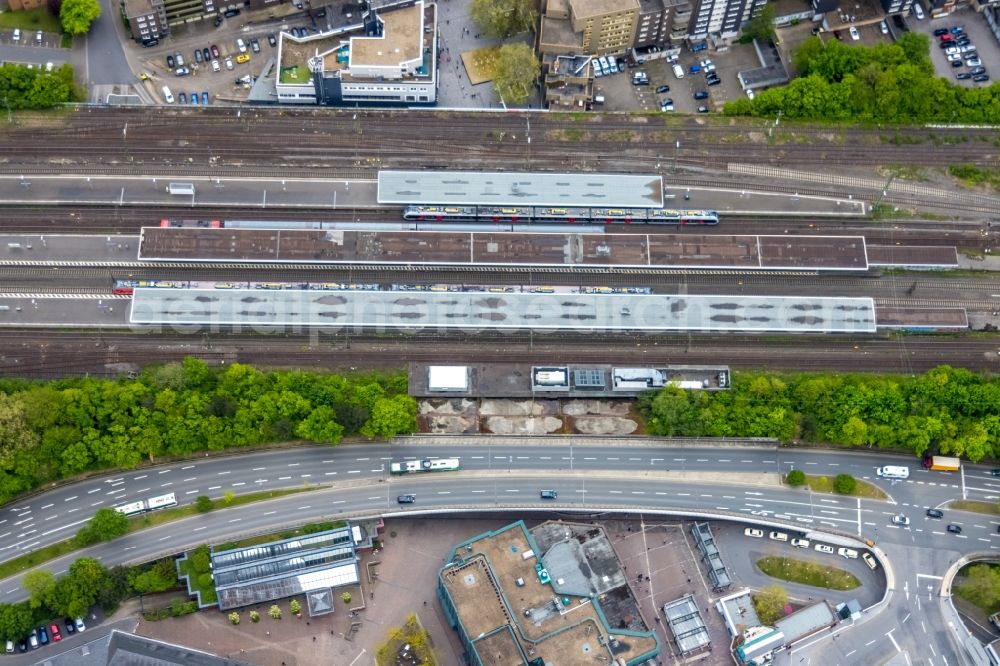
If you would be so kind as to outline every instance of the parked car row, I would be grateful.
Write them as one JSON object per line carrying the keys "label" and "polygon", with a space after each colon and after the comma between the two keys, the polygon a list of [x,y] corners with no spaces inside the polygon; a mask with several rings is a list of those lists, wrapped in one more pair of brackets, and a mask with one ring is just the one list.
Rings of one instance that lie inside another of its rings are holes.
{"label": "parked car row", "polygon": [[971,79],[976,82],[985,82],[991,80],[973,44],[962,26],[953,26],[949,28],[937,28],[933,33],[938,39],[939,47],[944,51],[946,58],[952,67],[958,69],[966,66],[969,70],[956,73],[956,79],[965,80]]}
{"label": "parked car row", "polygon": [[[17,649],[22,653],[39,648],[52,642],[59,642],[63,638],[58,623],[53,623],[46,626],[42,626],[32,630],[26,637],[17,643]],[[85,631],[86,627],[82,618],[65,618],[64,623],[67,635]],[[8,640],[6,644],[6,653],[11,654],[15,652],[15,646],[14,641]]]}
{"label": "parked car row", "polygon": [[[199,64],[203,63],[210,64],[213,72],[221,72],[223,64],[227,70],[234,70],[234,57],[227,55],[223,60],[221,51],[217,45],[213,44],[209,46],[194,50],[194,63]],[[261,53],[261,46],[259,41],[255,36],[246,41],[242,38],[237,38],[235,42],[236,49],[235,64],[241,64],[247,62],[251,59],[249,52]],[[191,71],[185,64],[184,54],[178,53],[166,55],[166,66],[172,70],[176,76],[181,77],[189,75]],[[277,37],[270,33],[267,37],[269,44],[273,47],[277,45]]]}
{"label": "parked car row", "polygon": [[624,72],[626,68],[626,64],[624,58],[617,59],[613,56],[600,56],[592,59],[592,64],[595,77],[601,77]]}
{"label": "parked car row", "polygon": [[[812,544],[807,538],[789,538],[789,534],[775,530],[771,530],[768,535],[770,540],[788,542],[794,547],[805,549],[809,549]],[[847,559],[858,559],[860,553],[853,548],[841,547],[835,551],[833,546],[817,542],[813,548],[818,552],[829,554],[835,553]],[[754,538],[763,538],[765,532],[761,529],[748,527],[744,529],[744,536]],[[869,552],[865,552],[860,555],[868,567],[873,570],[877,568],[877,564],[873,556]]]}

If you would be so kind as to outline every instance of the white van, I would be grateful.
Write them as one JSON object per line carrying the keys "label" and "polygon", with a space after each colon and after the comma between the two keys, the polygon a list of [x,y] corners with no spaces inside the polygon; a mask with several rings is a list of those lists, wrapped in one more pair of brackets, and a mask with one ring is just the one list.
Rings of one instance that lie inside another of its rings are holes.
{"label": "white van", "polygon": [[910,471],[908,467],[896,466],[886,466],[876,469],[877,476],[889,479],[908,479],[910,475]]}
{"label": "white van", "polygon": [[676,79],[683,79],[685,75],[684,70],[682,66],[678,64],[673,64],[672,68],[673,73]]}
{"label": "white van", "polygon": [[164,98],[165,103],[169,104],[173,104],[175,100],[173,95],[168,86],[163,86],[162,91]]}

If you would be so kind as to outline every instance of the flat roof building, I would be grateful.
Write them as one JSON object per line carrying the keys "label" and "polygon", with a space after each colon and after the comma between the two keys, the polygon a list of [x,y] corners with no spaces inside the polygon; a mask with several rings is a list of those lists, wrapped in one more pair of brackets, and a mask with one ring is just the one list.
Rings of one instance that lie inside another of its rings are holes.
{"label": "flat roof building", "polygon": [[612,545],[600,528],[560,523],[546,523],[529,532],[522,520],[495,531],[486,532],[456,546],[438,576],[438,595],[448,620],[457,631],[471,665],[524,666],[531,664],[619,663],[637,666],[658,655],[661,647],[655,633],[644,624],[637,602],[631,595]]}
{"label": "flat roof building", "polygon": [[211,555],[212,571],[220,611],[360,582],[356,561],[352,531],[350,525],[328,531],[246,547],[222,551],[213,551]]}
{"label": "flat roof building", "polygon": [[436,45],[437,23],[436,5],[418,0],[384,0],[358,6],[357,10],[345,14],[351,21],[326,31],[299,37],[282,31],[278,49],[278,71],[275,89],[278,102],[287,104],[428,106],[436,103],[437,50]]}
{"label": "flat roof building", "polygon": [[452,171],[384,171],[379,171],[377,200],[379,204],[518,206],[570,206],[640,208],[662,208],[664,199],[662,177],[657,175],[598,174],[581,172],[569,174]]}
{"label": "flat roof building", "polygon": [[692,593],[663,605],[662,610],[681,656],[685,656],[705,650],[709,647],[711,641],[707,627],[700,614],[697,601]]}
{"label": "flat roof building", "polygon": [[249,289],[162,288],[136,287],[131,303],[130,324],[194,327],[256,327],[298,329],[325,328],[347,330],[492,330],[664,331],[838,333],[875,333],[874,303],[871,298],[609,294],[572,294],[374,291],[339,291],[291,289]]}
{"label": "flat roof building", "polygon": [[428,366],[428,390],[434,392],[466,392],[469,387],[469,368],[466,366]]}

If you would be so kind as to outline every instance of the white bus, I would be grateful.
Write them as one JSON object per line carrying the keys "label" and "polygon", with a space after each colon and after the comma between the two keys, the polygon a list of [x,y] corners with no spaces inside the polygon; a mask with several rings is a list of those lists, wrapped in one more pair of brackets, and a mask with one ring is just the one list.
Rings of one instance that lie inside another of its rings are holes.
{"label": "white bus", "polygon": [[453,471],[460,468],[460,463],[458,459],[427,459],[423,460],[419,460],[400,462],[394,462],[390,464],[390,473],[395,474],[401,474],[425,472],[446,471]]}
{"label": "white bus", "polygon": [[116,511],[127,516],[135,515],[146,511],[146,506],[145,502],[140,500],[141,501],[134,502],[120,506],[115,507]]}
{"label": "white bus", "polygon": [[164,495],[152,497],[147,500],[141,500],[116,507],[115,510],[127,516],[135,515],[159,509],[177,506],[176,498],[174,493],[170,493]]}
{"label": "white bus", "polygon": [[147,506],[149,511],[176,506],[178,505],[174,493],[170,493],[164,495],[153,497],[147,500]]}

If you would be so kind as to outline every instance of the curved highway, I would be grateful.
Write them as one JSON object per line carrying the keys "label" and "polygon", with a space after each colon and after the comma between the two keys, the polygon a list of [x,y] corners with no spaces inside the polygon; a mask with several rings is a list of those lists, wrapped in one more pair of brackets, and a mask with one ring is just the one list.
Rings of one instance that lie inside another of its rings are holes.
{"label": "curved highway", "polygon": [[[788,450],[771,446],[665,445],[662,440],[617,440],[612,446],[562,438],[529,442],[421,437],[403,443],[286,449],[195,460],[83,481],[37,494],[0,510],[0,561],[71,536],[98,509],[173,491],[182,505],[202,494],[218,497],[228,490],[238,493],[319,484],[332,486],[263,503],[210,512],[145,531],[88,550],[109,565],[173,553],[207,540],[208,533],[215,540],[314,519],[399,511],[395,496],[409,492],[418,495],[412,511],[483,509],[662,512],[729,515],[749,521],[777,521],[804,531],[827,530],[874,540],[887,557],[893,574],[888,602],[866,614],[850,631],[850,641],[820,640],[796,651],[795,661],[808,658],[813,663],[880,663],[903,652],[911,663],[961,664],[957,619],[938,594],[940,576],[965,553],[1000,550],[999,520],[947,509],[945,521],[926,518],[925,510],[962,497],[995,501],[1000,492],[1000,482],[985,468],[969,465],[960,473],[924,472],[914,460],[893,461],[883,454],[818,450]],[[778,474],[794,468],[817,474],[847,473],[879,483],[892,496],[889,503],[813,493],[777,485]],[[459,456],[463,471],[439,475],[394,477],[385,474],[390,460]],[[910,480],[888,485],[875,478],[874,468],[894,461],[911,466]],[[0,600],[10,602],[25,598],[17,577],[0,582]],[[542,505],[537,494],[542,487],[559,490],[559,501]],[[911,526],[903,530],[891,524],[891,516],[901,511],[911,517]],[[56,573],[63,571],[80,552],[48,564]],[[959,536],[944,531],[948,522],[963,526]]]}

